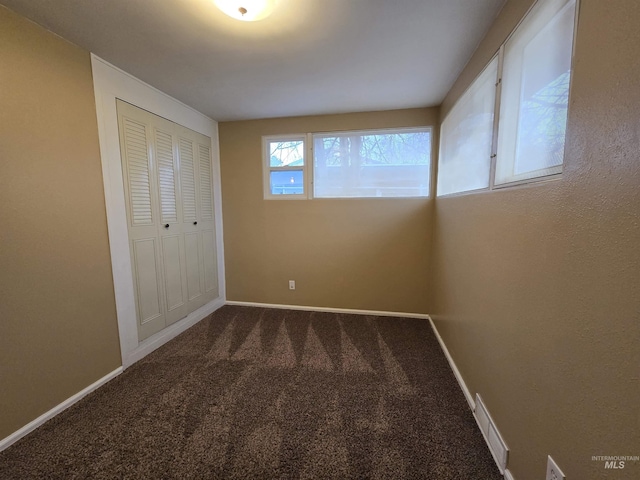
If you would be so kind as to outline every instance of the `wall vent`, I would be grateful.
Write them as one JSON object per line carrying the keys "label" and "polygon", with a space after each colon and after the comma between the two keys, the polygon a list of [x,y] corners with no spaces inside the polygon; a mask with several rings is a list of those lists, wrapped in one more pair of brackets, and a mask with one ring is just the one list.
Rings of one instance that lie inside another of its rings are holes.
{"label": "wall vent", "polygon": [[502,474],[505,473],[508,457],[508,448],[499,433],[495,425],[479,394],[476,394],[476,398],[474,414],[477,422],[488,446]]}

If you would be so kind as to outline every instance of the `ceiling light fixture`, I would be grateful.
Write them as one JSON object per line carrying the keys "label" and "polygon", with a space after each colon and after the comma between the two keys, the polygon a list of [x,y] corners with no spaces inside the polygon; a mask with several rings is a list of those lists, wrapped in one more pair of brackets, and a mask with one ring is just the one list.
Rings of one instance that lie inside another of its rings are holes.
{"label": "ceiling light fixture", "polygon": [[278,1],[279,0],[214,0],[215,5],[224,13],[229,16],[238,20],[245,21],[256,21],[261,20],[269,16],[273,11]]}

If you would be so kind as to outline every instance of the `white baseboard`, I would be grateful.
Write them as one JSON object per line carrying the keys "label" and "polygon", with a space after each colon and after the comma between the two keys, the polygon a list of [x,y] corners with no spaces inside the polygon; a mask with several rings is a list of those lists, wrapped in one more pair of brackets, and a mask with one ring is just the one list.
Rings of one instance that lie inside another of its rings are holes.
{"label": "white baseboard", "polygon": [[476,407],[475,402],[453,359],[450,354],[433,321],[430,316],[428,316],[432,329],[445,355],[457,381],[464,394],[472,412],[474,412]]}
{"label": "white baseboard", "polygon": [[208,316],[226,303],[224,298],[219,298],[207,304],[190,314],[182,320],[168,327],[142,342],[126,358],[123,367],[118,368],[61,403],[12,434],[0,441],[0,451],[4,450],[46,422],[110,380],[120,374],[123,370],[144,357]]}
{"label": "white baseboard", "polygon": [[426,314],[383,311],[336,308],[293,305],[263,303],[236,301],[226,301],[227,305],[258,307],[307,311],[312,311],[336,313],[342,313],[362,315],[385,316],[412,318],[427,319],[430,317]]}
{"label": "white baseboard", "polygon": [[95,382],[40,416],[15,432],[0,441],[0,451],[4,450],[55,416],[71,406],[93,391],[97,389],[123,372],[123,367],[118,368],[101,378]]}
{"label": "white baseboard", "polygon": [[225,305],[225,298],[218,298],[201,307],[181,320],[139,343],[137,347],[125,357],[123,368],[127,368],[135,363],[202,320],[218,309]]}
{"label": "white baseboard", "polygon": [[[471,394],[465,382],[436,327],[430,315],[429,320],[434,333],[461,389],[463,392],[478,426],[493,458],[500,471],[506,480],[514,480],[511,472],[506,468],[508,449],[484,405],[482,405],[482,412],[487,418],[492,430],[493,434],[489,435],[478,416],[477,409],[478,405]],[[496,451],[496,447],[490,440],[490,436],[499,442],[505,453],[503,455]],[[478,395],[480,404],[482,401]]]}

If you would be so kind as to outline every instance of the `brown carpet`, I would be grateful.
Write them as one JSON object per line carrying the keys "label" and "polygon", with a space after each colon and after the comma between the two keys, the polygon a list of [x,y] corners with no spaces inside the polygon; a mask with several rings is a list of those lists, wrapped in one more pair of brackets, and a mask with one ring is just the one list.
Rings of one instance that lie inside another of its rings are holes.
{"label": "brown carpet", "polygon": [[427,320],[225,306],[0,454],[0,479],[59,478],[146,478],[295,479],[347,478],[484,480],[501,478]]}

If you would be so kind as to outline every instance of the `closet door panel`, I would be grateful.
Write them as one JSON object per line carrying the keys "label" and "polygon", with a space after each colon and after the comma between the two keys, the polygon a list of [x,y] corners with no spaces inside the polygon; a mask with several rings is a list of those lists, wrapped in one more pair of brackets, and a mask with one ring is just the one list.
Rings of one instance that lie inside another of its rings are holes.
{"label": "closet door panel", "polygon": [[213,230],[202,231],[203,256],[204,268],[204,285],[205,293],[212,294],[215,298],[218,294],[217,266],[215,234]]}
{"label": "closet door panel", "polygon": [[183,223],[191,223],[197,221],[196,195],[196,167],[194,161],[194,153],[193,142],[183,138],[179,138],[179,165],[181,180],[181,192]]}
{"label": "closet door panel", "polygon": [[163,259],[167,310],[168,314],[173,311],[184,305],[185,301],[182,283],[182,268],[180,235],[167,235],[162,237],[162,255]]}
{"label": "closet door panel", "polygon": [[199,167],[200,191],[200,204],[201,220],[213,220],[214,215],[213,198],[212,168],[211,161],[211,152],[209,147],[204,145],[199,144],[198,147]]}
{"label": "closet door panel", "polygon": [[199,203],[200,220],[198,224],[202,238],[203,266],[203,280],[205,296],[209,299],[217,297],[218,293],[218,284],[214,214],[213,191],[213,178],[210,141],[207,137],[200,136],[196,138],[198,155]]}
{"label": "closet door panel", "polygon": [[160,203],[161,222],[164,224],[178,223],[178,219],[174,162],[173,146],[171,134],[157,129],[155,131],[155,142],[158,172],[158,180]]}
{"label": "closet door panel", "polygon": [[154,225],[152,203],[149,150],[147,143],[147,126],[124,116],[123,121],[123,148],[124,152],[128,197],[129,222],[132,227]]}
{"label": "closet door panel", "polygon": [[162,304],[162,290],[160,272],[158,266],[157,238],[134,239],[132,245],[135,275],[135,282],[138,307],[139,329],[145,338],[165,327]]}
{"label": "closet door panel", "polygon": [[197,232],[193,232],[184,234],[185,243],[186,269],[188,300],[193,301],[202,295],[201,270],[200,245],[199,236]]}
{"label": "closet door panel", "polygon": [[144,339],[165,327],[164,289],[162,275],[162,262],[159,241],[157,236],[158,216],[156,207],[157,199],[153,174],[152,130],[146,113],[125,103],[118,102],[119,127],[125,198],[130,244],[130,250],[134,282],[134,294],[136,302],[137,323],[139,339]]}

